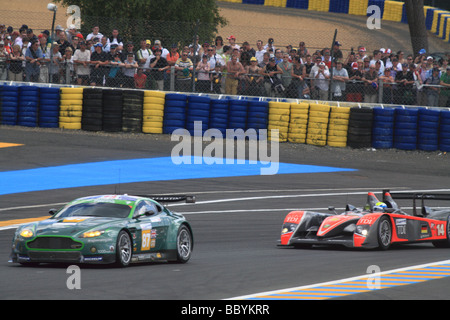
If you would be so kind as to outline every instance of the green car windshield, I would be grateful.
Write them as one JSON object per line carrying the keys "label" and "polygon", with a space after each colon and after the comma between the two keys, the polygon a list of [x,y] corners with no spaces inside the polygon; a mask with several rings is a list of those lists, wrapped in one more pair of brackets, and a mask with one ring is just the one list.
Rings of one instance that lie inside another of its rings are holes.
{"label": "green car windshield", "polygon": [[129,216],[132,206],[127,205],[123,204],[105,202],[87,202],[83,203],[78,203],[64,208],[56,214],[55,218],[69,217],[76,216],[84,216],[105,217],[122,218],[126,218]]}

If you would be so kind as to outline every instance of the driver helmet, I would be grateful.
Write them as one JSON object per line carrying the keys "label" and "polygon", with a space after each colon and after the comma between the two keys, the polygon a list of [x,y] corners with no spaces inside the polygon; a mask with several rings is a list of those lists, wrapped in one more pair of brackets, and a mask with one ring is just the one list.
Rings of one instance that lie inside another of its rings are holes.
{"label": "driver helmet", "polygon": [[373,211],[376,212],[384,212],[387,207],[387,205],[383,202],[377,202],[373,208]]}

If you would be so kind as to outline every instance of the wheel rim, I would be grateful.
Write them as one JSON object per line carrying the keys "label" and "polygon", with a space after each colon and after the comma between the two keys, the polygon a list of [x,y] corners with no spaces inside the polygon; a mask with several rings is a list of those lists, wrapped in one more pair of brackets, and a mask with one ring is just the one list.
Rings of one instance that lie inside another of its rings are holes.
{"label": "wheel rim", "polygon": [[387,220],[383,220],[380,226],[380,240],[383,246],[387,246],[390,244],[391,240],[391,230],[389,222]]}
{"label": "wheel rim", "polygon": [[122,262],[127,263],[130,261],[131,255],[131,242],[127,234],[122,234],[119,240],[119,247],[120,257]]}
{"label": "wheel rim", "polygon": [[182,229],[178,237],[178,251],[179,255],[182,259],[186,259],[189,257],[191,249],[191,238],[189,233],[186,229]]}

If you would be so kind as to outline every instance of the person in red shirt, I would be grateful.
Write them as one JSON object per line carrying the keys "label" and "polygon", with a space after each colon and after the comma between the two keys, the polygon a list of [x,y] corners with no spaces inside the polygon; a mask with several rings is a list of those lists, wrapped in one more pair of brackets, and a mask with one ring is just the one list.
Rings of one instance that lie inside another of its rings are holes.
{"label": "person in red shirt", "polygon": [[137,71],[137,72],[134,76],[135,88],[138,89],[144,89],[146,85],[147,77],[147,75],[145,75],[142,68],[138,68]]}

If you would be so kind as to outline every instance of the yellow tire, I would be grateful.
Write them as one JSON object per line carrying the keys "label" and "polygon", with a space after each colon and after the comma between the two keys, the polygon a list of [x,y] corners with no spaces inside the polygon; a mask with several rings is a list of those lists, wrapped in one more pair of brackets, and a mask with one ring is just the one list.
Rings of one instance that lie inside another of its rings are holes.
{"label": "yellow tire", "polygon": [[144,100],[147,97],[152,97],[165,99],[165,92],[162,91],[146,90],[144,92]]}
{"label": "yellow tire", "polygon": [[164,105],[165,103],[165,98],[157,97],[149,96],[151,97],[145,97],[144,95],[144,99],[143,101],[144,105],[147,104],[153,104]]}
{"label": "yellow tire", "polygon": [[307,144],[319,146],[325,146],[326,144],[326,140],[322,140],[314,139],[307,138],[306,141]]}
{"label": "yellow tire", "polygon": [[347,143],[345,142],[334,142],[328,141],[327,144],[328,146],[335,147],[346,147],[347,145]]}
{"label": "yellow tire", "polygon": [[143,119],[143,123],[152,122],[161,122],[162,124],[163,118],[162,116],[161,116],[144,116]]}
{"label": "yellow tire", "polygon": [[330,142],[337,142],[346,143],[347,141],[347,137],[345,136],[328,136],[327,141]]}
{"label": "yellow tire", "polygon": [[64,93],[60,95],[60,100],[83,100],[83,94],[74,94]]}
{"label": "yellow tire", "polygon": [[60,93],[63,94],[82,94],[83,92],[83,88],[60,88]]}
{"label": "yellow tire", "polygon": [[62,123],[81,123],[81,117],[61,117],[60,115],[59,120]]}
{"label": "yellow tire", "polygon": [[60,122],[59,124],[59,128],[66,129],[77,130],[81,130],[81,123],[72,123]]}
{"label": "yellow tire", "polygon": [[82,117],[82,112],[80,111],[60,111],[60,117]]}
{"label": "yellow tire", "polygon": [[328,135],[329,137],[332,136],[347,137],[347,130],[341,130],[329,129],[328,131]]}
{"label": "yellow tire", "polygon": [[329,105],[319,104],[317,104],[313,103],[315,104],[310,104],[310,112],[312,111],[325,112],[329,112],[331,108]]}
{"label": "yellow tire", "polygon": [[144,111],[155,110],[164,111],[164,104],[158,104],[148,103],[144,103],[143,105],[143,109]]}
{"label": "yellow tire", "polygon": [[311,122],[316,123],[323,123],[327,124],[329,121],[329,119],[328,118],[320,117],[311,117],[310,115],[309,120],[310,124]]}
{"label": "yellow tire", "polygon": [[163,110],[153,109],[144,109],[143,112],[143,116],[158,116],[162,117],[164,116],[164,112]]}
{"label": "yellow tire", "polygon": [[73,112],[81,112],[83,107],[81,106],[83,105],[61,105],[60,108],[60,112],[64,111]]}
{"label": "yellow tire", "polygon": [[163,133],[163,128],[150,127],[144,126],[142,128],[142,132],[144,133],[161,134]]}

